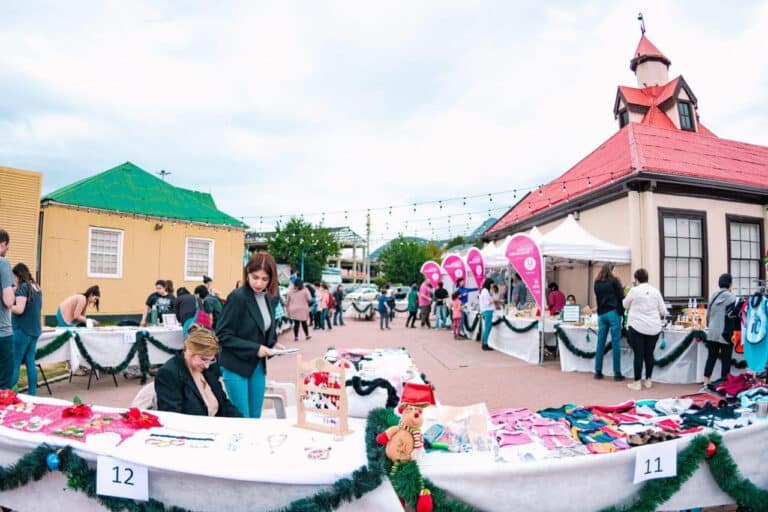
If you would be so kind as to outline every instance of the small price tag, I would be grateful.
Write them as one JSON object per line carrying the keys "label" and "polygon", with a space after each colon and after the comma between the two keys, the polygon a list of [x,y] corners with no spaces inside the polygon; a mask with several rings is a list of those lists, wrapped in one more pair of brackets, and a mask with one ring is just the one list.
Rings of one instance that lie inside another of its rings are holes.
{"label": "small price tag", "polygon": [[677,476],[677,440],[667,442],[652,444],[635,448],[636,456],[634,478],[634,483],[636,484],[647,480],[672,477]]}
{"label": "small price tag", "polygon": [[96,490],[97,494],[102,495],[146,501],[148,500],[148,467],[126,462],[106,456],[99,456],[97,460],[97,483]]}

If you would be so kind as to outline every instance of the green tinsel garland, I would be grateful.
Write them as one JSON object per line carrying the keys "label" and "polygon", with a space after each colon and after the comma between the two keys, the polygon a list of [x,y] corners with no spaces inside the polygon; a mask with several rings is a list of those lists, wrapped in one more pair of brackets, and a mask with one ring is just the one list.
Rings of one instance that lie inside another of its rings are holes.
{"label": "green tinsel garland", "polygon": [[129,350],[124,360],[116,366],[103,366],[96,362],[88,351],[80,338],[79,334],[75,331],[74,336],[75,343],[78,349],[91,368],[92,368],[102,373],[113,375],[121,372],[128,368],[130,362],[137,353],[140,343],[138,342],[134,343]]}
{"label": "green tinsel garland", "polygon": [[[693,330],[676,346],[674,350],[662,358],[654,360],[654,365],[660,367],[665,367],[678,359],[696,339],[702,340],[706,339],[706,332],[699,330]],[[596,357],[596,352],[583,351],[575,346],[561,327],[556,324],[555,329],[556,336],[570,352],[579,357],[586,359],[592,359]],[[608,353],[612,348],[612,342],[608,342],[603,353]]]}
{"label": "green tinsel garland", "polygon": [[472,325],[468,324],[469,315],[463,312],[462,313],[462,318],[465,331],[469,333],[474,332],[478,325],[480,321],[480,314],[476,315]]}
{"label": "green tinsel garland", "polygon": [[[742,475],[718,433],[696,436],[687,448],[678,454],[678,475],[672,478],[652,480],[645,484],[630,503],[607,508],[602,512],[651,512],[670,499],[705,461],[717,485],[738,504],[752,508],[756,512],[768,512],[768,490],[760,489]],[[59,470],[67,476],[68,487],[85,493],[113,511],[126,510],[133,512],[190,512],[185,509],[166,505],[154,499],[144,502],[100,496],[95,493],[96,471],[82,458],[74,454],[71,447],[60,448],[42,444],[9,467],[0,467],[0,491],[11,490],[41,479],[49,472],[46,461],[48,455],[58,451],[60,462]],[[296,500],[279,512],[309,512],[334,510],[344,501],[353,501],[381,485],[383,475],[391,471],[392,465],[375,439],[378,433],[397,423],[398,418],[391,409],[378,408],[369,413],[365,434],[368,465],[354,471],[351,478],[339,479],[328,491],[320,491],[313,496]],[[393,488],[413,507],[422,484],[431,491],[435,512],[476,512],[475,508],[451,499],[428,479],[423,479],[416,462],[400,465],[390,478]],[[710,441],[718,448],[712,458],[706,459],[706,449]]]}
{"label": "green tinsel garland", "polygon": [[372,306],[370,303],[365,306],[365,308],[361,309],[358,306],[355,302],[350,303],[354,309],[357,313],[364,314],[370,310]]}
{"label": "green tinsel garland", "polygon": [[538,322],[539,321],[535,320],[525,327],[519,328],[515,327],[505,316],[501,316],[500,318],[492,322],[493,327],[503,323],[511,330],[516,333],[524,333],[529,331],[538,327]]}
{"label": "green tinsel garland", "polygon": [[39,360],[53,353],[64,345],[72,336],[72,332],[68,330],[61,334],[45,346],[40,348],[36,350],[35,357],[36,360]]}

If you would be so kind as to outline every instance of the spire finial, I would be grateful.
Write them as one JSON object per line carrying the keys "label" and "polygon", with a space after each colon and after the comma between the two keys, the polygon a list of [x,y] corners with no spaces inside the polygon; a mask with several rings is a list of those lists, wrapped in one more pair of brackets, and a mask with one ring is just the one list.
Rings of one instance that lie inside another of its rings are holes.
{"label": "spire finial", "polygon": [[643,35],[645,34],[646,30],[644,19],[642,12],[639,12],[637,18],[640,23],[641,33]]}

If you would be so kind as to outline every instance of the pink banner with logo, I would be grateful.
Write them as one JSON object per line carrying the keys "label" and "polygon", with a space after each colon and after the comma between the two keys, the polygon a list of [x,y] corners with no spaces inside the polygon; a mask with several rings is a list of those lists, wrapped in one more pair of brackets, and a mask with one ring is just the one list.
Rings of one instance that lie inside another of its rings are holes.
{"label": "pink banner with logo", "polygon": [[440,282],[441,278],[441,269],[440,265],[433,261],[428,261],[423,264],[421,268],[421,272],[424,276],[427,279],[431,282],[434,287],[437,287],[438,282]]}
{"label": "pink banner with logo", "polygon": [[506,256],[514,270],[520,275],[522,280],[533,295],[533,296],[541,311],[545,310],[544,280],[543,259],[540,249],[537,244],[529,235],[523,234],[516,234],[510,238],[505,251]]}
{"label": "pink banner with logo", "polygon": [[445,271],[455,286],[459,279],[464,279],[466,282],[466,271],[464,263],[461,257],[455,254],[450,254],[444,258],[442,266]]}
{"label": "pink banner with logo", "polygon": [[482,286],[485,274],[484,262],[481,251],[477,248],[473,246],[468,252],[465,257],[466,262],[469,272],[473,276],[478,287]]}

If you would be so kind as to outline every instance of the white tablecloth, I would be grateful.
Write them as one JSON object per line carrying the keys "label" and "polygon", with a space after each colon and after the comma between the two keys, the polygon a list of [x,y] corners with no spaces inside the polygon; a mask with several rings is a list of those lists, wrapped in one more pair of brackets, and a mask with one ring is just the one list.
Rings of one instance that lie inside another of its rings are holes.
{"label": "white tablecloth", "polygon": [[[702,343],[693,342],[678,359],[664,367],[655,366],[653,372],[653,381],[664,383],[682,384],[700,382],[697,378],[699,371],[699,351],[703,348]],[[587,342],[587,328],[582,326],[573,326],[561,323],[560,327],[575,347],[583,351],[595,352],[597,344],[597,334],[596,329],[589,329],[590,342]],[[585,359],[574,354],[560,341],[559,352],[561,370],[565,372],[577,371],[584,372],[594,372],[595,359]],[[655,359],[661,359],[675,349],[684,339],[690,331],[674,330],[666,330],[657,342],[654,354]],[[633,378],[633,351],[623,338],[621,348],[621,368],[623,376]],[[603,374],[613,376],[612,352],[608,352],[603,358]],[[666,347],[661,349],[662,339],[666,340]]]}
{"label": "white tablecloth", "polygon": [[[423,475],[455,497],[482,510],[497,511],[527,510],[548,511],[576,510],[593,511],[628,500],[642,487],[633,483],[636,451],[626,450],[617,453],[545,460],[519,464],[494,462],[491,452],[463,454],[429,453],[420,462]],[[750,427],[723,433],[724,441],[744,477],[762,489],[768,488],[768,469],[761,451],[756,451],[756,447],[764,447],[768,442],[768,420]],[[723,492],[713,480],[707,465],[703,463],[677,493],[659,510],[682,510],[701,506],[708,507],[733,503],[732,499]],[[689,439],[679,440],[678,450],[685,449]]]}
{"label": "white tablecloth", "polygon": [[[83,344],[94,360],[103,366],[116,366],[124,360],[136,340],[135,336],[139,328],[133,327],[115,327],[113,328],[80,328],[72,330],[78,333]],[[77,368],[81,365],[88,365],[76,345],[73,336],[62,347],[38,361],[38,363],[48,363],[68,361],[72,368]],[[145,329],[155,338],[167,346],[176,349],[182,348],[182,327],[150,327]],[[173,356],[147,343],[150,364],[161,364]],[[38,341],[38,349],[45,347],[57,337],[67,330],[58,327],[55,331],[43,333]],[[138,355],[132,359],[130,364],[138,366]]]}
{"label": "white tablecloth", "polygon": [[[500,352],[533,364],[538,364],[540,348],[539,341],[540,332],[538,326],[526,332],[520,333],[513,331],[503,321],[492,327],[489,337],[489,346]],[[528,327],[532,323],[541,320],[536,318],[520,317],[507,317],[507,319],[515,328],[520,329]],[[545,343],[554,346],[553,336],[555,320],[546,319],[544,324],[545,336]],[[479,339],[482,332],[482,316],[474,329],[466,333],[470,339]],[[472,326],[479,313],[475,311],[468,311],[467,316],[468,325]],[[494,322],[502,318],[503,312],[497,310],[494,314]]]}
{"label": "white tablecloth", "polygon": [[[0,465],[10,465],[44,441],[58,447],[69,444],[75,448],[78,455],[93,462],[98,455],[107,455],[149,467],[150,497],[172,505],[203,511],[240,510],[270,510],[282,507],[299,498],[311,496],[341,478],[350,477],[352,472],[367,463],[364,439],[365,421],[350,419],[350,427],[354,432],[340,441],[334,441],[331,435],[295,428],[291,420],[213,418],[158,412],[164,428],[140,432],[115,447],[113,442],[99,442],[99,438],[89,438],[87,443],[25,432],[0,426]],[[97,501],[84,498],[85,494],[66,490],[60,475],[47,475],[41,482],[1,493],[0,504],[20,510],[44,510],[36,503],[57,503],[59,508],[73,510],[104,510]],[[385,485],[355,502],[356,510],[402,510],[390,485]],[[174,434],[215,439],[203,447],[161,447],[148,445],[145,441],[151,433]],[[305,447],[330,447],[332,455],[326,460],[309,460],[305,453]],[[285,442],[271,453],[267,438],[273,434],[288,434]],[[21,395],[23,400],[41,403],[65,403],[59,400]],[[109,408],[96,408],[106,412],[120,410]]]}

